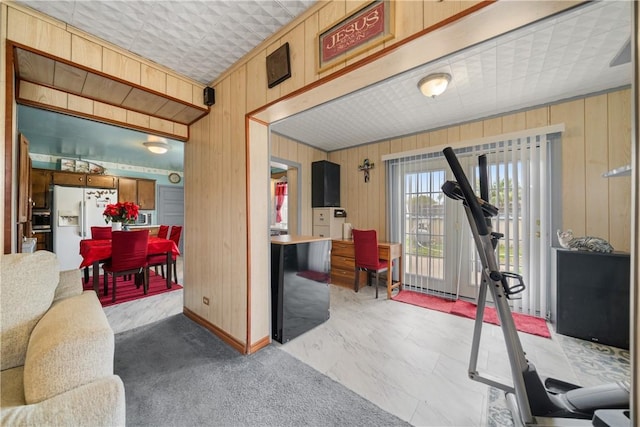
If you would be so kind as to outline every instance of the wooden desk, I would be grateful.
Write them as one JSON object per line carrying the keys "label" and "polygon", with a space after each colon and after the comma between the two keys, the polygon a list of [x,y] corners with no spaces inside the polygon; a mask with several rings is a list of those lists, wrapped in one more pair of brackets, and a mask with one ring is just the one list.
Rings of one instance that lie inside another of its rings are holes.
{"label": "wooden desk", "polygon": [[[331,283],[341,286],[348,287],[353,289],[355,281],[355,253],[352,239],[332,239],[331,262]],[[402,289],[403,278],[402,255],[402,246],[400,243],[378,242],[379,258],[389,262],[390,268],[387,274],[387,297],[390,299],[394,288]],[[399,281],[394,283],[392,279],[392,267],[397,268],[399,273]],[[359,287],[366,283],[367,275],[361,274]],[[393,267],[391,265],[393,260],[397,260]]]}

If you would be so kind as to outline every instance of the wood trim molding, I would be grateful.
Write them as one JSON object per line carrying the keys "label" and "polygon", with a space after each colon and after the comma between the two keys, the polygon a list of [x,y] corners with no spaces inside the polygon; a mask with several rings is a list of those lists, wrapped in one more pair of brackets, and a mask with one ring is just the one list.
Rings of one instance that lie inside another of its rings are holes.
{"label": "wood trim molding", "polygon": [[[30,82],[37,85],[50,88],[106,104],[158,118],[179,123],[183,125],[190,125],[208,114],[211,109],[187,102],[102,72],[29,47],[13,41],[9,41],[7,48],[13,50],[16,67],[16,80]],[[103,98],[98,97],[95,93],[105,93]],[[114,90],[100,90],[108,87]],[[163,115],[160,111],[167,111]],[[56,71],[60,69],[64,72]]]}
{"label": "wood trim molding", "polygon": [[245,345],[222,330],[208,322],[208,321],[200,316],[194,312],[183,306],[183,314],[190,319],[196,323],[204,327],[233,348],[242,354],[247,354],[247,349]]}
{"label": "wood trim molding", "polygon": [[247,233],[245,237],[246,241],[247,278],[246,287],[247,291],[246,296],[246,323],[247,327],[246,336],[246,342],[245,353],[251,353],[251,343],[252,336],[251,331],[252,327],[251,316],[252,305],[251,292],[252,288],[251,259],[250,255],[251,253],[251,223],[250,219],[251,203],[250,179],[251,177],[250,170],[250,118],[245,114],[245,180],[247,187],[245,193],[245,200],[247,212],[246,223]]}
{"label": "wood trim molding", "polygon": [[270,336],[265,336],[254,344],[249,346],[247,353],[248,354],[252,354],[270,345],[271,341]]}
{"label": "wood trim molding", "polygon": [[7,254],[11,253],[12,232],[12,215],[13,181],[13,116],[14,85],[13,70],[13,51],[7,42],[6,47],[5,75],[6,79],[5,86],[5,119],[4,124],[5,128],[4,155],[4,208],[3,253]]}
{"label": "wood trim molding", "polygon": [[189,128],[187,125],[187,135],[185,136],[179,134],[164,132],[159,130],[136,125],[107,118],[102,116],[98,116],[55,106],[21,98],[20,99],[18,94],[17,100],[20,105],[30,106],[50,111],[57,112],[77,117],[85,118],[107,124],[111,124],[119,127],[131,129],[153,134],[159,136],[163,136],[180,141],[187,142],[189,139]]}

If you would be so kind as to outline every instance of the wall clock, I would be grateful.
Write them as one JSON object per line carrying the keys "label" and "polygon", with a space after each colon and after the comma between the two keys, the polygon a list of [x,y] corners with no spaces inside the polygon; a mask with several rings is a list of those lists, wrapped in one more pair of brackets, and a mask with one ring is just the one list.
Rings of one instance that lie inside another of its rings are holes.
{"label": "wall clock", "polygon": [[170,183],[176,184],[180,182],[181,181],[181,177],[179,174],[175,173],[171,173],[168,175],[168,179]]}

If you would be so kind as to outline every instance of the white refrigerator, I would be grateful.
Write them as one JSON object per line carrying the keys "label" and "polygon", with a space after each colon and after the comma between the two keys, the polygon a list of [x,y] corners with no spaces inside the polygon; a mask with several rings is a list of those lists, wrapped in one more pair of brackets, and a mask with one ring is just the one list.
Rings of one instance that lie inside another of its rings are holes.
{"label": "white refrigerator", "polygon": [[53,192],[53,210],[54,214],[53,233],[53,247],[60,263],[61,270],[78,269],[82,261],[79,251],[79,242],[83,239],[91,238],[91,226],[107,226],[103,216],[103,212],[107,204],[117,203],[117,190],[113,189],[70,187],[59,186],[55,185]]}

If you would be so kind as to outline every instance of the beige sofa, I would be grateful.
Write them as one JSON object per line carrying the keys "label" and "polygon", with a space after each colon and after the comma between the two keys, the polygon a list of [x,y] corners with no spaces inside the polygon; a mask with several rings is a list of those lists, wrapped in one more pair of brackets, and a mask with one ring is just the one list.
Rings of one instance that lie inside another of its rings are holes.
{"label": "beige sofa", "polygon": [[83,292],[79,270],[60,272],[56,255],[43,250],[30,254],[1,255],[0,263],[0,426],[30,425],[35,426],[113,426],[125,424],[125,401],[124,386],[120,378],[113,374],[114,358],[114,335],[97,297],[93,291]]}

